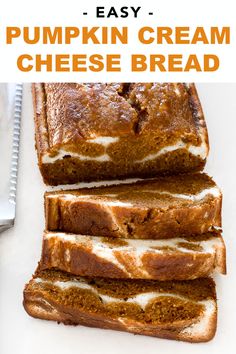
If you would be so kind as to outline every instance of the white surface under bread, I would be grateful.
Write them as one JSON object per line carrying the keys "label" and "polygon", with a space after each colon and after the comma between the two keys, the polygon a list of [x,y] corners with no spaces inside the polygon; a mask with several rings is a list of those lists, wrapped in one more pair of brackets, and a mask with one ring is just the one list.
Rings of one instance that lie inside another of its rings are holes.
{"label": "white surface under bread", "polygon": [[218,304],[218,329],[215,337],[211,342],[193,345],[186,343],[166,340],[92,328],[57,325],[57,323],[37,320],[30,317],[25,313],[22,304],[22,292],[25,284],[30,278],[36,267],[41,254],[42,234],[44,225],[43,204],[43,193],[46,189],[38,169],[36,154],[34,147],[34,134],[30,90],[29,85],[25,86],[22,128],[22,136],[18,192],[17,215],[15,228],[0,235],[0,313],[1,317],[0,326],[0,354],[50,354],[54,353],[61,354],[126,354],[130,353],[141,354],[145,353],[152,354],[162,353],[169,354],[177,353],[186,354],[220,354],[224,352],[228,354],[235,354],[236,350],[235,332],[236,294],[236,239],[235,231],[236,197],[235,181],[236,169],[236,141],[235,137],[236,125],[235,113],[236,109],[236,84],[197,84],[207,123],[210,141],[210,152],[206,170],[221,188],[223,193],[223,227],[227,253],[228,275],[216,277]]}

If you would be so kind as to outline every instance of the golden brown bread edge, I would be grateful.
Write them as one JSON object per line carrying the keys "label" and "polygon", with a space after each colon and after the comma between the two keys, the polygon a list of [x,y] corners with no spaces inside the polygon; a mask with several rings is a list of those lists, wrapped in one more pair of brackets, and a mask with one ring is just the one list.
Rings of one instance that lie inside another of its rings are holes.
{"label": "golden brown bread edge", "polygon": [[[195,240],[180,239],[170,240],[174,242],[172,248],[167,241],[162,240],[162,245],[156,253],[151,242],[149,247],[147,241],[138,241],[138,244],[132,243],[132,247],[127,247],[123,244],[116,243],[116,239],[109,239],[104,241],[103,238],[86,236],[45,232],[43,236],[43,244],[40,265],[40,270],[55,268],[70,273],[81,276],[117,278],[145,279],[166,280],[185,280],[206,277],[216,272],[226,274],[226,255],[225,246],[222,237],[216,234],[208,234],[204,237],[196,236]],[[210,238],[209,247],[211,242],[214,243],[212,250],[198,248],[204,247],[204,241]]]}
{"label": "golden brown bread edge", "polygon": [[[77,308],[71,305],[69,301],[66,303],[60,303],[57,298],[52,299],[53,295],[53,291],[48,298],[46,291],[38,289],[32,289],[31,284],[33,280],[32,280],[25,286],[24,293],[23,306],[28,314],[32,317],[45,320],[55,321],[68,325],[78,325],[121,331],[167,339],[197,343],[210,341],[215,335],[217,324],[217,307],[216,298],[211,299],[214,303],[214,308],[209,315],[205,324],[205,328],[199,330],[199,328],[194,329],[194,325],[198,324],[199,318],[192,320],[181,320],[174,323],[151,324],[139,322],[134,319],[124,318],[121,320],[118,318],[112,318],[94,311],[89,312],[82,308]],[[214,283],[212,279],[207,279]]]}
{"label": "golden brown bread edge", "polygon": [[[219,191],[219,196],[211,196],[204,199],[206,200],[198,204],[193,203],[185,206],[181,205],[174,208],[170,206],[164,210],[157,207],[126,207],[125,206],[120,207],[104,205],[98,201],[92,202],[84,200],[66,201],[64,202],[60,200],[60,192],[47,192],[44,197],[45,213],[45,229],[49,231],[55,231],[86,235],[108,237],[146,239],[161,239],[200,234],[199,235],[221,228],[221,219],[222,195]],[[82,189],[89,194],[90,188]],[[143,183],[138,181],[136,184]]]}
{"label": "golden brown bread edge", "polygon": [[[167,175],[200,171],[204,168],[206,161],[183,150],[179,155],[179,150],[166,153],[164,160],[157,158],[154,162],[149,162],[145,164],[135,164],[120,168],[120,166],[109,161],[101,163],[94,161],[82,161],[77,158],[73,157],[58,160],[53,163],[42,163],[42,157],[45,152],[50,151],[49,137],[47,131],[47,123],[46,106],[44,100],[44,83],[32,83],[32,91],[34,112],[35,132],[35,142],[38,158],[38,165],[45,184],[49,185],[72,184],[80,182],[87,182],[117,179],[136,178],[151,178],[160,175]],[[201,127],[204,131],[204,138],[209,152],[209,145],[208,134],[203,112],[195,85],[193,84],[188,84],[188,89],[191,107],[196,126]]]}

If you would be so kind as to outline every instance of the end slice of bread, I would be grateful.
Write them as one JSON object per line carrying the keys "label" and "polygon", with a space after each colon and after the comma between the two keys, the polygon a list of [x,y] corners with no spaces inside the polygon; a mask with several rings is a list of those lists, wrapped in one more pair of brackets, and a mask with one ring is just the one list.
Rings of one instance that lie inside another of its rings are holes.
{"label": "end slice of bread", "polygon": [[209,278],[204,278],[188,281],[168,281],[164,282],[147,280],[119,280],[99,278],[88,278],[76,277],[60,271],[52,270],[37,272],[32,280],[26,286],[24,292],[24,306],[29,315],[38,318],[49,320],[53,320],[67,324],[80,325],[117,330],[158,337],[193,342],[202,342],[210,340],[214,336],[216,328],[217,312],[215,285],[213,280]]}

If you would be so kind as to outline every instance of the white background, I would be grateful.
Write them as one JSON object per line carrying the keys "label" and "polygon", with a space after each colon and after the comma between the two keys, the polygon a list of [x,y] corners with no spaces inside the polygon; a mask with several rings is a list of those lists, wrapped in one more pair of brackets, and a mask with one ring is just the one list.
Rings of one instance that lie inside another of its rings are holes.
{"label": "white background", "polygon": [[29,85],[25,85],[24,97],[18,192],[17,213],[16,223],[14,228],[0,235],[0,354],[54,354],[88,354],[92,353],[101,354],[123,354],[130,353],[141,354],[145,353],[152,354],[162,353],[169,354],[177,353],[186,354],[220,354],[224,352],[228,354],[236,354],[235,328],[236,302],[236,238],[235,229],[236,207],[235,174],[236,139],[235,135],[236,125],[235,117],[236,107],[236,84],[199,84],[198,88],[208,126],[211,149],[206,170],[215,180],[222,189],[224,197],[223,208],[223,222],[224,236],[227,248],[227,254],[228,276],[217,276],[217,284],[219,312],[217,333],[213,341],[203,344],[192,344],[147,337],[112,331],[80,327],[75,327],[60,325],[56,323],[33,319],[27,315],[22,306],[22,294],[25,283],[29,280],[37,265],[41,251],[42,232],[44,227],[43,206],[43,194],[46,189],[42,181],[37,165],[36,153],[34,149],[34,135],[32,105]]}
{"label": "white background", "polygon": [[[195,1],[185,0],[174,0],[156,1],[140,0],[136,1],[128,0],[104,0],[100,1],[92,0],[81,1],[77,0],[41,0],[37,2],[30,0],[9,0],[2,2],[0,12],[0,46],[1,50],[0,61],[0,82],[19,81],[27,82],[38,81],[85,81],[89,82],[104,81],[144,81],[148,82],[159,81],[182,81],[205,82],[236,82],[236,71],[235,67],[236,43],[235,0],[199,0]],[[14,41],[14,45],[5,45],[5,26],[76,26],[80,28],[84,26],[129,26],[130,41],[128,45],[97,45],[91,44],[82,46],[80,40],[74,42],[70,45],[44,45],[40,43],[35,45],[26,45],[21,38]],[[99,73],[88,72],[68,73],[47,73],[43,70],[40,74],[35,72],[25,73],[21,72],[17,69],[16,62],[17,57],[24,53],[42,53],[47,54],[66,53],[89,54],[98,53],[102,54],[111,53],[122,53],[122,72],[108,74],[104,71]],[[210,26],[231,26],[231,45],[155,45],[140,45],[137,39],[137,32],[139,28],[144,26],[150,26],[155,28],[159,26],[188,26],[192,28],[203,25],[207,31]],[[181,53],[185,56],[196,53],[201,57],[203,53],[215,53],[220,57],[221,67],[217,72],[207,73],[196,72],[182,73],[168,73],[130,72],[130,54],[134,53],[155,54],[166,54],[169,53]],[[138,18],[102,19],[97,19],[95,15],[95,6],[106,6],[106,13],[112,4],[118,11],[121,6],[142,6]],[[88,11],[88,16],[82,16],[83,11]],[[147,16],[150,11],[154,12],[154,16]]]}

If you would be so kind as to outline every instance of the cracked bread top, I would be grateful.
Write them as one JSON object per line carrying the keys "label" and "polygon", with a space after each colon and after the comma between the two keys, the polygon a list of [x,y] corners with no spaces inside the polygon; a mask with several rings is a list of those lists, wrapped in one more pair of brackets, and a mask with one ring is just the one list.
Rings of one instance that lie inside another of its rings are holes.
{"label": "cracked bread top", "polygon": [[[44,113],[39,124],[44,126],[42,133],[44,141],[40,147],[53,155],[62,149],[72,152],[79,152],[86,156],[93,156],[102,154],[104,147],[108,148],[109,142],[91,141],[100,137],[104,138],[111,137],[110,143],[115,146],[117,142],[121,143],[120,138],[125,141],[131,141],[135,151],[135,141],[140,142],[140,138],[151,136],[149,152],[153,152],[151,146],[155,146],[155,151],[167,145],[173,145],[181,139],[182,143],[200,146],[204,139],[207,144],[207,135],[204,118],[194,85],[189,85],[181,83],[108,83],[47,83],[45,84],[35,84],[37,93],[36,111],[39,115],[43,109]],[[98,144],[86,144],[91,142]]]}

